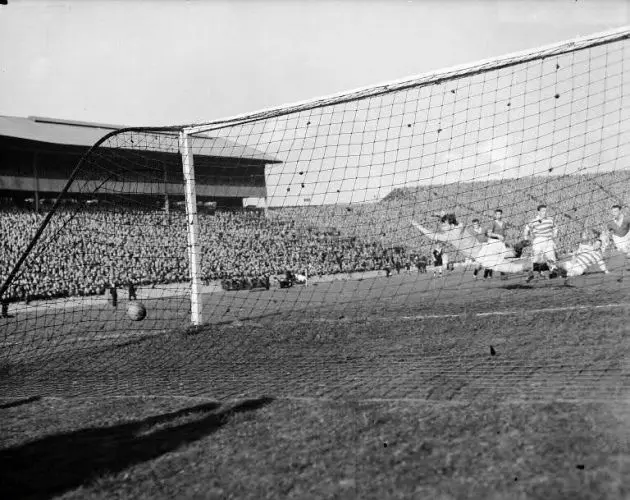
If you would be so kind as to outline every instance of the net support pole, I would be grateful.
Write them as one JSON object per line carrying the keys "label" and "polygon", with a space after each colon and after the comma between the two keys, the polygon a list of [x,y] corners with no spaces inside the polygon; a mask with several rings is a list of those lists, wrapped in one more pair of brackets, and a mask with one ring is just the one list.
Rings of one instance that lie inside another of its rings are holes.
{"label": "net support pole", "polygon": [[201,257],[200,246],[198,237],[199,233],[194,165],[192,146],[188,133],[181,131],[179,137],[180,149],[182,157],[183,171],[185,186],[185,195],[187,222],[188,246],[188,252],[191,286],[191,323],[196,326],[202,324],[201,278]]}

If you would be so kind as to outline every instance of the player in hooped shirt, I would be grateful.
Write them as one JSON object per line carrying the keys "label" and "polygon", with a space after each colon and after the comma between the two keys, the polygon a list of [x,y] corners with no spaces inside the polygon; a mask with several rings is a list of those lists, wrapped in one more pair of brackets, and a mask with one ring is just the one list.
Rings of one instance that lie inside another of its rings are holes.
{"label": "player in hooped shirt", "polygon": [[[433,240],[448,243],[466,257],[470,258],[479,266],[505,273],[530,272],[529,282],[533,276],[532,269],[540,272],[547,267],[554,273],[568,278],[584,274],[589,267],[596,266],[604,273],[609,273],[603,258],[603,236],[598,230],[594,229],[582,233],[582,241],[576,250],[568,257],[557,260],[554,239],[557,235],[557,229],[551,217],[546,217],[546,206],[538,206],[538,217],[528,224],[525,231],[525,237],[532,236],[532,259],[514,258],[514,253],[498,238],[490,238],[485,242],[480,241],[477,230],[458,224],[454,214],[447,214],[441,217],[441,228],[437,231],[432,231],[412,220],[413,225],[426,236]],[[617,236],[615,243],[619,249],[628,249],[630,237],[630,222],[623,231],[624,219],[617,217],[619,212],[613,211],[618,229],[615,234],[613,227],[613,236]]]}
{"label": "player in hooped shirt", "polygon": [[542,204],[537,207],[537,216],[525,226],[523,237],[527,240],[531,237],[532,241],[532,259],[533,269],[527,279],[528,282],[534,278],[534,271],[538,271],[539,275],[542,275],[542,271],[546,266],[552,274],[557,268],[556,246],[554,240],[557,236],[557,228],[552,217],[547,216],[547,206]]}
{"label": "player in hooped shirt", "polygon": [[588,268],[595,265],[599,267],[600,271],[608,274],[609,272],[603,258],[601,233],[598,229],[585,230],[581,235],[581,241],[578,247],[572,254],[570,258],[565,262],[560,262],[559,265],[566,270],[568,278],[579,276],[585,273]]}

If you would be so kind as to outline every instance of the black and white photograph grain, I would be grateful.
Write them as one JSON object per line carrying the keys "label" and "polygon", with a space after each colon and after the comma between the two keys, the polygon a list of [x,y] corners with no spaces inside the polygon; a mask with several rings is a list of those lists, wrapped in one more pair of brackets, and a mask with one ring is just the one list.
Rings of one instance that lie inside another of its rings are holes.
{"label": "black and white photograph grain", "polygon": [[0,0],[0,497],[4,500],[630,500],[630,0]]}

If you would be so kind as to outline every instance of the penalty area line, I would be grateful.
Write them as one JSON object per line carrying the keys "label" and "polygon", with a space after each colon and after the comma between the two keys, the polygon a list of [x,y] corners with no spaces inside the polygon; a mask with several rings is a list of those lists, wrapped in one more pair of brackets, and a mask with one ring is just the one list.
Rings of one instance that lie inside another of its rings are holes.
{"label": "penalty area line", "polygon": [[[613,303],[615,304],[593,305],[571,306],[531,309],[516,310],[500,311],[493,311],[476,313],[472,316],[477,317],[504,316],[528,314],[534,314],[581,310],[588,310],[612,308],[619,308],[630,307],[630,304],[620,303]],[[427,315],[401,316],[400,319],[411,320],[436,319],[456,318],[466,316],[465,314],[446,314],[444,315]]]}
{"label": "penalty area line", "polygon": [[[499,311],[490,311],[471,314],[463,313],[415,315],[399,316],[395,318],[399,320],[411,321],[435,319],[445,319],[479,317],[504,316],[517,315],[550,313],[567,311],[582,310],[608,309],[613,308],[629,308],[630,304],[624,303],[611,303],[613,304],[571,306],[530,309]],[[320,317],[315,317],[304,320],[296,320],[284,319],[286,323],[300,324],[324,323],[329,324],[347,323],[357,321],[373,321],[376,317],[366,316],[355,317],[351,316],[345,317],[340,318]],[[243,326],[250,323],[248,319],[241,319],[238,324],[230,326]],[[384,319],[379,316],[378,319]]]}
{"label": "penalty area line", "polygon": [[[398,403],[407,404],[417,404],[441,406],[469,406],[473,404],[490,400],[496,405],[533,404],[563,403],[576,404],[609,404],[618,401],[612,398],[567,398],[541,395],[529,397],[507,397],[499,399],[484,398],[468,399],[464,398],[456,399],[434,399],[418,397],[350,397],[298,396],[280,395],[273,398],[277,401],[285,401],[309,403],[327,403],[342,402],[359,403],[363,404],[367,403],[394,404]],[[630,404],[627,404],[629,411],[630,409]]]}

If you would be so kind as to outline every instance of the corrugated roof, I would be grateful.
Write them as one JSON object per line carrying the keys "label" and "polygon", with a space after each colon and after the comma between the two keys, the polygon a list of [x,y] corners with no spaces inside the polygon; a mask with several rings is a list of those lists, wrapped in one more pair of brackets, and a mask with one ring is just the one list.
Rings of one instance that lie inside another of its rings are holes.
{"label": "corrugated roof", "polygon": [[[42,143],[89,148],[105,135],[124,126],[120,126],[38,117],[17,117],[0,115],[0,137],[4,137]],[[258,161],[262,163],[282,163],[278,159],[255,149],[221,138],[197,136],[192,141],[194,155],[213,157],[224,157]],[[140,149],[171,154],[178,154],[178,137],[175,133],[157,132],[142,133],[138,132],[130,132],[126,134],[137,134],[140,140],[134,144],[142,144],[142,147],[134,147],[131,141],[122,146],[126,149]]]}

